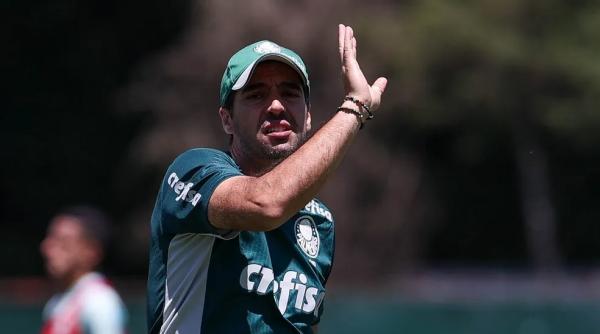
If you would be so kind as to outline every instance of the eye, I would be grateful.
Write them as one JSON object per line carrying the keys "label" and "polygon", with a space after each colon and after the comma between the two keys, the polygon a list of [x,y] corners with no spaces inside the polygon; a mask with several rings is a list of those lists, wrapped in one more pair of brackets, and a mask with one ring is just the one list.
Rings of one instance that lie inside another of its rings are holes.
{"label": "eye", "polygon": [[255,99],[260,98],[264,95],[263,94],[259,92],[255,92],[248,95],[249,100],[250,99]]}
{"label": "eye", "polygon": [[264,93],[259,91],[254,91],[247,94],[245,94],[245,99],[249,100],[250,101],[258,101],[264,98]]}
{"label": "eye", "polygon": [[289,98],[298,98],[302,96],[301,91],[296,89],[287,89],[282,92],[282,94],[283,96]]}

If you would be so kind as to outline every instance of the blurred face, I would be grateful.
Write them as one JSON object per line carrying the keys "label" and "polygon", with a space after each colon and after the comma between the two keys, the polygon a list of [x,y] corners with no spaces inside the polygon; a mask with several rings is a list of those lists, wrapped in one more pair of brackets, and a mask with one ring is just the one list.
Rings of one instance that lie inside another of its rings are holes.
{"label": "blurred face", "polygon": [[90,271],[98,264],[99,256],[97,245],[92,241],[85,237],[83,229],[76,218],[68,216],[57,216],[50,224],[47,234],[40,247],[41,251],[46,263],[46,268],[49,275],[53,278],[66,283],[71,283],[81,275]]}
{"label": "blurred face", "polygon": [[233,136],[232,141],[232,151],[241,153],[254,159],[280,160],[290,155],[304,142],[310,127],[310,114],[307,107],[300,77],[296,71],[286,64],[275,61],[267,61],[258,65],[249,81],[244,88],[236,93],[233,99],[233,116],[229,110],[220,110],[225,131]]}

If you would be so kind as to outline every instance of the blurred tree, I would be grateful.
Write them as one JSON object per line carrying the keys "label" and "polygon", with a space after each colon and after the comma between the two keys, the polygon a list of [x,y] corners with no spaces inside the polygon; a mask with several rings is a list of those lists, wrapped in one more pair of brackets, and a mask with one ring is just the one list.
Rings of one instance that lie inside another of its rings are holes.
{"label": "blurred tree", "polygon": [[[556,207],[553,203],[552,182],[547,154],[548,147],[543,140],[548,137],[559,137],[576,145],[597,146],[600,113],[596,112],[600,81],[596,56],[600,44],[594,36],[598,30],[600,6],[593,2],[566,3],[557,1],[465,1],[456,3],[429,0],[405,3],[382,13],[379,20],[365,22],[361,28],[369,31],[372,41],[399,40],[397,44],[373,43],[369,45],[373,59],[383,59],[404,93],[396,95],[395,107],[406,112],[383,114],[394,124],[403,124],[409,128],[421,128],[427,133],[442,131],[462,132],[459,127],[471,127],[460,141],[456,158],[465,158],[481,162],[490,154],[499,155],[497,143],[490,143],[489,139],[513,142],[516,177],[513,182],[519,184],[522,214],[532,263],[537,269],[548,270],[556,269],[561,262],[556,225]],[[511,201],[498,195],[494,200],[509,206]],[[482,216],[478,218],[482,224],[491,217]],[[480,197],[472,206],[482,205]],[[484,132],[487,139],[473,133]],[[478,189],[479,193],[486,192],[494,189]]]}
{"label": "blurred tree", "polygon": [[[5,259],[4,274],[41,273],[41,265],[28,260],[37,257],[37,245],[47,220],[60,204],[89,200],[110,210],[123,224],[111,266],[117,273],[145,275],[148,221],[160,180],[168,163],[186,148],[201,146],[226,147],[216,110],[219,82],[227,59],[241,46],[260,39],[271,39],[299,51],[306,60],[311,75],[313,118],[316,126],[331,116],[343,93],[339,75],[335,26],[339,21],[356,27],[361,65],[369,78],[382,74],[391,78],[382,109],[361,133],[340,168],[322,190],[322,197],[332,208],[338,224],[335,279],[346,282],[389,280],[404,272],[432,265],[532,266],[546,271],[567,264],[599,262],[600,246],[597,242],[600,193],[594,185],[600,182],[600,112],[600,64],[596,58],[599,51],[600,5],[593,1],[496,0],[445,2],[441,0],[405,1],[380,0],[365,2],[343,0],[321,2],[260,0],[243,3],[219,1],[157,3],[136,1],[71,3],[60,0],[51,4],[8,2],[1,16],[9,28],[2,31],[6,46],[1,64],[8,94],[3,104],[10,112],[0,113],[3,171],[0,177],[0,219],[16,231],[0,237],[0,242],[20,256]],[[37,234],[27,234],[33,225]]]}
{"label": "blurred tree", "polygon": [[[265,0],[236,5],[214,1],[200,3],[201,14],[194,17],[185,37],[150,62],[143,63],[130,85],[124,89],[123,111],[150,110],[156,121],[149,123],[133,146],[129,164],[132,170],[154,168],[157,183],[166,164],[183,149],[196,146],[226,146],[216,114],[218,83],[227,58],[240,46],[264,38],[287,44],[305,56],[312,77],[313,109],[317,124],[328,117],[339,101],[341,92],[335,48],[335,22],[354,24],[359,35],[361,63],[369,76],[382,73],[392,78],[383,109],[359,138],[343,164],[321,194],[331,206],[339,223],[336,268],[343,280],[388,279],[406,270],[417,270],[425,260],[432,264],[527,265],[527,249],[533,267],[545,270],[559,267],[563,252],[559,247],[557,217],[570,221],[573,217],[557,213],[556,176],[562,172],[550,164],[559,151],[548,145],[552,138],[563,138],[574,145],[598,145],[596,104],[597,76],[587,70],[598,67],[593,61],[595,18],[596,4],[583,2],[573,4],[533,1],[465,1],[454,4],[436,0],[398,2],[382,0],[365,4],[341,0],[318,4],[308,1],[277,3]],[[137,216],[138,231],[147,223],[148,204]],[[562,121],[572,117],[575,112],[585,114],[574,123]],[[149,204],[155,194],[147,193]]]}
{"label": "blurred tree", "polygon": [[2,171],[0,175],[0,219],[10,232],[0,237],[0,243],[11,251],[3,253],[1,274],[28,274],[43,273],[38,248],[49,218],[62,206],[85,202],[104,207],[118,220],[136,204],[135,199],[124,202],[115,202],[111,187],[113,178],[120,174],[115,162],[127,154],[128,143],[138,131],[143,118],[139,116],[127,117],[110,112],[116,88],[128,80],[130,67],[174,38],[186,22],[185,10],[189,3],[178,1],[166,3],[155,1],[97,1],[77,2],[58,0],[50,3],[37,1],[17,2],[11,1],[3,3],[0,19],[5,27],[0,33],[4,44],[1,65],[4,87],[3,111],[0,117],[0,132]]}

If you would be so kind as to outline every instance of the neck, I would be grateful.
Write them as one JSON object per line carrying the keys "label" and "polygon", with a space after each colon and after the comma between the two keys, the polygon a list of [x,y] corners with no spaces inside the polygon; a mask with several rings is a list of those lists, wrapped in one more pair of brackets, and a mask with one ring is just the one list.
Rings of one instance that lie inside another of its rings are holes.
{"label": "neck", "polygon": [[270,171],[281,162],[281,160],[265,159],[258,159],[247,154],[243,153],[243,151],[238,149],[234,146],[231,146],[231,153],[234,160],[238,165],[243,173],[248,176],[254,176],[256,177],[264,175]]}
{"label": "neck", "polygon": [[57,283],[60,289],[65,290],[69,289],[70,288],[76,284],[83,276],[90,272],[91,271],[77,271],[61,279],[57,279]]}

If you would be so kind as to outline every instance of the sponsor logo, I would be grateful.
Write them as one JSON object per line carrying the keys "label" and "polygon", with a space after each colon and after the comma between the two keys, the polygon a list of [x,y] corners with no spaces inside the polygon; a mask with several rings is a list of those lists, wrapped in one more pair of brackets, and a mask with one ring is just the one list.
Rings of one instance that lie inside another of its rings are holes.
{"label": "sponsor logo", "polygon": [[295,225],[295,233],[297,242],[300,247],[305,254],[312,258],[316,258],[319,252],[320,242],[319,235],[315,224],[313,220],[310,216],[303,216],[296,220]]}
{"label": "sponsor logo", "polygon": [[320,306],[323,300],[325,292],[318,289],[318,288],[306,285],[308,280],[306,275],[292,270],[285,272],[281,281],[276,280],[272,269],[256,264],[250,264],[242,270],[240,277],[240,284],[243,289],[249,292],[253,292],[261,295],[265,295],[271,286],[279,311],[283,315],[286,311],[291,300],[294,309],[306,313],[313,313],[317,315]]}
{"label": "sponsor logo", "polygon": [[196,206],[201,198],[201,194],[196,191],[191,189],[195,183],[181,181],[177,174],[173,172],[168,176],[167,182],[171,189],[178,195],[175,199],[175,201],[183,200]]}
{"label": "sponsor logo", "polygon": [[303,208],[307,211],[324,217],[330,221],[333,221],[333,218],[331,212],[319,204],[314,200],[312,200]]}

